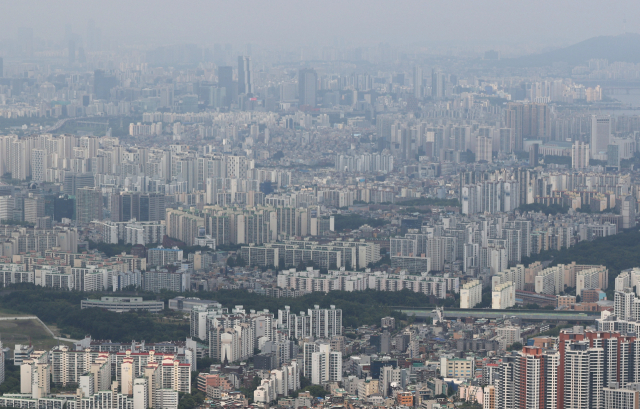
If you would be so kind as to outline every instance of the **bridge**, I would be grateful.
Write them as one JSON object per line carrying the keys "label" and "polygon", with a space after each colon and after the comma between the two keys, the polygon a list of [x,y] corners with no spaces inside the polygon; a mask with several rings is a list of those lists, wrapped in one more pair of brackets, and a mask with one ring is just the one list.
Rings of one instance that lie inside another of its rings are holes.
{"label": "bridge", "polygon": [[[601,316],[599,312],[564,311],[544,310],[528,310],[516,309],[504,310],[482,309],[457,309],[452,308],[443,310],[444,318],[453,320],[466,318],[485,319],[519,318],[525,321],[543,321],[556,322],[563,321],[593,323]],[[418,319],[424,319],[430,317],[435,317],[435,313],[433,309],[423,309],[415,308],[395,307],[394,309],[398,310],[408,316],[414,316]]]}

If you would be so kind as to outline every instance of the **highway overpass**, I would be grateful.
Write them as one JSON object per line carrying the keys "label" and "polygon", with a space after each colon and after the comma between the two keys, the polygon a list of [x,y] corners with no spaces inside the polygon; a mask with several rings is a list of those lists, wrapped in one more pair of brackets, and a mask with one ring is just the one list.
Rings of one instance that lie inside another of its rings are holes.
{"label": "highway overpass", "polygon": [[[524,321],[544,321],[555,322],[562,321],[590,323],[600,318],[600,313],[590,312],[569,311],[537,310],[523,310],[519,309],[507,310],[479,309],[445,309],[443,311],[445,319],[455,320],[459,318],[494,319],[514,317],[522,319]],[[423,319],[429,317],[433,318],[435,315],[434,309],[422,309],[416,308],[396,307],[396,309],[409,316],[415,315],[417,319]]]}

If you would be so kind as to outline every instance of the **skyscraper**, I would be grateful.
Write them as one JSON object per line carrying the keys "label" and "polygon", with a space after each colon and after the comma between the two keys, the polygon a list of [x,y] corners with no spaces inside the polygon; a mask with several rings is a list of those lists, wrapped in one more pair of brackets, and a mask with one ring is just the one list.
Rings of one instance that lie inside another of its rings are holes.
{"label": "skyscraper", "polygon": [[237,84],[234,84],[233,77],[233,68],[230,66],[220,66],[218,69],[218,88],[225,88],[225,104],[226,106],[230,105],[232,101],[235,101],[237,92]]}
{"label": "skyscraper", "polygon": [[591,130],[590,149],[592,158],[607,151],[611,132],[611,118],[607,115],[591,115]]}
{"label": "skyscraper", "polygon": [[443,73],[439,71],[433,70],[432,73],[432,78],[431,95],[433,99],[440,99],[444,98],[445,94],[445,77]]}
{"label": "skyscraper", "polygon": [[511,136],[513,140],[511,147],[515,151],[521,151],[523,148],[523,111],[524,107],[523,104],[517,103],[509,103],[505,112],[506,116],[505,121],[507,128],[511,128]]}
{"label": "skyscraper", "polygon": [[423,93],[424,85],[423,72],[421,67],[417,66],[414,66],[413,73],[414,94],[415,98],[420,99],[424,98],[424,91]]}
{"label": "skyscraper", "polygon": [[317,78],[317,74],[315,70],[311,69],[300,69],[298,78],[299,98],[299,105],[301,106],[305,105],[315,107],[316,105]]}
{"label": "skyscraper", "polygon": [[3,59],[4,58],[0,57],[0,78],[3,78]]}
{"label": "skyscraper", "polygon": [[76,195],[77,189],[88,187],[94,187],[95,180],[93,174],[89,173],[75,173],[69,172],[65,174],[63,185],[63,190],[65,194],[70,195]]}
{"label": "skyscraper", "polygon": [[76,221],[78,225],[87,224],[94,220],[102,220],[103,216],[102,209],[103,211],[102,196],[100,190],[88,187],[84,187],[76,190]]}
{"label": "skyscraper", "polygon": [[246,56],[238,56],[238,94],[253,94],[254,91],[253,86],[253,77],[251,63],[251,58]]}
{"label": "skyscraper", "polygon": [[619,146],[614,144],[610,144],[607,148],[607,163],[608,167],[614,167],[618,169],[619,171],[620,167],[620,161]]}
{"label": "skyscraper", "polygon": [[164,220],[166,213],[165,196],[161,194],[155,193],[124,192],[122,193],[111,195],[111,220],[118,222],[126,222],[135,219],[138,221],[157,221]]}

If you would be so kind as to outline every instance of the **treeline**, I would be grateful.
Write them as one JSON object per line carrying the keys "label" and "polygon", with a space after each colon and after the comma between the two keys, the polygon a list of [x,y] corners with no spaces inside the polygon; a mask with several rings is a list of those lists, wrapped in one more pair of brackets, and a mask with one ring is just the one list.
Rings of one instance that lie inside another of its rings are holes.
{"label": "treeline", "polygon": [[351,230],[355,230],[366,224],[372,227],[380,227],[388,223],[385,219],[370,218],[366,218],[359,215],[354,214],[348,215],[342,215],[338,214],[334,216],[334,227],[336,231],[340,231],[348,229]]}
{"label": "treeline", "polygon": [[536,261],[552,260],[552,265],[563,264],[568,264],[574,261],[578,264],[584,264],[605,265],[612,272],[616,274],[625,269],[640,266],[640,231],[636,230],[628,230],[615,235],[596,239],[592,241],[582,241],[575,245],[569,248],[564,248],[560,251],[554,250],[544,251],[527,258],[522,258],[522,263],[526,265]]}
{"label": "treeline", "polygon": [[460,207],[461,205],[458,199],[449,199],[427,198],[417,198],[415,199],[411,199],[404,201],[400,201],[395,204],[403,206],[439,206]]}
{"label": "treeline", "polygon": [[[128,342],[132,340],[144,340],[148,342],[183,339],[189,336],[189,321],[182,318],[181,314],[166,309],[163,314],[153,314],[142,312],[115,313],[97,308],[80,309],[80,301],[88,297],[95,298],[101,294],[63,291],[21,284],[11,287],[9,291],[0,297],[0,308],[13,312],[36,315],[45,323],[56,325],[62,333],[74,339],[81,339],[86,335],[90,335],[95,339],[110,339],[116,342]],[[156,299],[166,301],[179,295],[217,301],[229,309],[241,304],[246,310],[268,310],[275,314],[286,306],[290,306],[292,313],[313,309],[316,304],[325,309],[333,305],[343,310],[343,326],[348,327],[358,327],[362,325],[379,325],[381,317],[390,316],[406,321],[406,316],[393,307],[418,307],[431,308],[438,306],[455,307],[458,301],[452,297],[444,300],[407,290],[396,292],[385,292],[370,290],[355,292],[334,291],[327,293],[316,292],[295,298],[276,298],[263,296],[243,290],[221,290],[214,292],[178,293],[166,291],[158,294],[150,293],[135,293],[147,299]]]}
{"label": "treeline", "polygon": [[45,323],[57,326],[61,332],[74,339],[81,339],[89,333],[94,339],[108,339],[125,342],[133,340],[144,340],[148,342],[156,342],[166,340],[179,340],[189,336],[189,322],[182,320],[171,320],[155,314],[130,312],[126,313],[116,313],[97,308],[81,309],[80,302],[89,296],[93,297],[96,293],[82,293],[48,289],[31,285],[14,286],[14,290],[0,297],[0,308],[21,313],[36,315]]}
{"label": "treeline", "polygon": [[88,241],[89,249],[96,249],[104,254],[108,257],[113,257],[122,253],[131,254],[132,244],[114,244],[102,242],[96,243],[98,242]]}
{"label": "treeline", "polygon": [[[386,316],[392,316],[398,319],[407,319],[407,317],[391,307],[417,307],[434,308],[441,305],[452,307],[457,305],[456,299],[450,298],[444,300],[407,290],[395,292],[386,292],[371,290],[354,292],[338,291],[332,291],[328,293],[317,292],[294,298],[277,298],[262,296],[242,290],[223,290],[214,292],[201,292],[188,294],[203,299],[215,300],[227,308],[232,308],[237,305],[242,305],[245,310],[260,310],[267,309],[276,315],[278,309],[284,309],[284,306],[289,306],[292,313],[298,314],[301,310],[305,312],[309,309],[313,309],[315,304],[327,309],[331,305],[343,310],[343,326],[348,327],[357,327],[363,325],[380,325],[380,319]],[[165,292],[162,297],[171,298],[182,294]]]}
{"label": "treeline", "polygon": [[551,265],[568,264],[574,261],[578,264],[597,265],[605,265],[609,271],[609,292],[608,296],[612,296],[611,292],[615,278],[623,270],[640,266],[640,231],[635,230],[626,230],[616,235],[596,239],[592,241],[583,241],[572,247],[559,250],[549,250],[527,257],[523,257],[521,263],[527,266],[536,261],[552,260]]}
{"label": "treeline", "polygon": [[541,203],[532,203],[530,204],[523,204],[516,209],[522,212],[531,212],[529,211],[537,212],[541,212],[547,215],[566,214],[570,208],[556,204],[552,204],[548,206]]}

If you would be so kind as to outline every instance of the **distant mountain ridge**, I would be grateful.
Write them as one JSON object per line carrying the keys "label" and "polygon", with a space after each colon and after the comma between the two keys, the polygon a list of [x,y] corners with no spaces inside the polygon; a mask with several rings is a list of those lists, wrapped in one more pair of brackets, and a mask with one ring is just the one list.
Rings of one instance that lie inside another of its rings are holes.
{"label": "distant mountain ridge", "polygon": [[634,33],[626,33],[615,36],[601,36],[591,38],[567,47],[543,53],[524,56],[516,58],[501,60],[499,65],[523,67],[547,66],[556,63],[566,62],[571,66],[586,64],[589,59],[606,59],[610,62],[620,61],[621,62],[640,63],[640,34]]}

